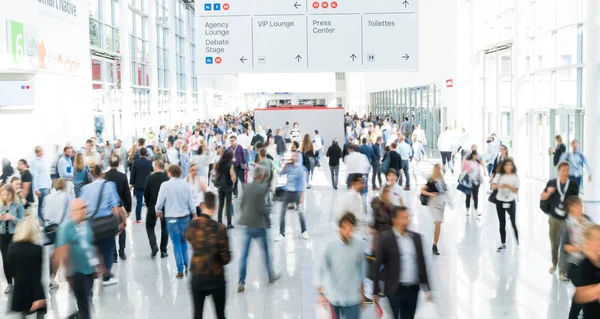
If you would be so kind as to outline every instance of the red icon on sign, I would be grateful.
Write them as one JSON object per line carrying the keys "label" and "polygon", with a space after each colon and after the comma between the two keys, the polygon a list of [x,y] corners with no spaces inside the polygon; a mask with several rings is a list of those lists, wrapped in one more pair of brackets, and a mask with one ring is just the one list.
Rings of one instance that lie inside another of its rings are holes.
{"label": "red icon on sign", "polygon": [[328,2],[322,2],[321,5],[323,8],[328,8],[329,5]]}
{"label": "red icon on sign", "polygon": [[313,6],[314,9],[318,9],[319,7],[319,2],[313,2],[312,6]]}
{"label": "red icon on sign", "polygon": [[447,79],[446,82],[446,87],[448,88],[452,88],[454,85],[454,83],[452,79]]}
{"label": "red icon on sign", "polygon": [[26,89],[30,89],[30,86],[28,85],[27,84]]}
{"label": "red icon on sign", "polygon": [[334,1],[332,2],[331,3],[331,8],[333,8],[334,9],[338,7],[338,3]]}
{"label": "red icon on sign", "polygon": [[221,57],[216,57],[215,59],[215,63],[218,64],[220,64],[222,61]]}
{"label": "red icon on sign", "polygon": [[223,10],[227,11],[228,10],[230,9],[230,5],[228,3],[224,3],[222,6]]}

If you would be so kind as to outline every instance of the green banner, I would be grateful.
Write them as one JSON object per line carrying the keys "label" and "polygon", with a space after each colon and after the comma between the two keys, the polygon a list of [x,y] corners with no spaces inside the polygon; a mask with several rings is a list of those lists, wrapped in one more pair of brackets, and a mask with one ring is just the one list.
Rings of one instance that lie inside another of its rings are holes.
{"label": "green banner", "polygon": [[16,64],[23,60],[25,47],[24,46],[24,27],[22,23],[16,21],[10,20],[11,46],[11,52],[14,60]]}

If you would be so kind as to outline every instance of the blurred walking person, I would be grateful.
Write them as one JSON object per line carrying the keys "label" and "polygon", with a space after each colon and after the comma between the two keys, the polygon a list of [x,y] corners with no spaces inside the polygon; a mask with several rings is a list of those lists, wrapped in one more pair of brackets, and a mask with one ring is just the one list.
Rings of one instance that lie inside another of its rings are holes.
{"label": "blurred walking person", "polygon": [[364,301],[363,284],[366,271],[366,260],[364,256],[365,244],[361,238],[354,237],[354,229],[357,223],[356,216],[352,213],[346,213],[338,220],[339,232],[325,243],[320,257],[317,261],[318,265],[314,282],[322,303],[330,303],[337,318],[342,319],[360,319],[361,305]]}
{"label": "blurred walking person", "polygon": [[342,157],[342,150],[338,144],[337,140],[333,140],[331,145],[328,149],[326,155],[328,159],[332,185],[335,190],[337,190],[338,183],[339,179],[339,170],[340,160]]}
{"label": "blurred walking person", "polygon": [[442,165],[438,163],[434,165],[432,174],[428,180],[426,185],[421,189],[421,194],[427,196],[427,206],[430,214],[435,226],[434,231],[432,251],[434,255],[440,255],[438,247],[438,243],[441,231],[441,225],[444,220],[444,214],[446,202],[450,200],[449,199],[447,194],[448,188],[443,178]]}
{"label": "blurred walking person", "polygon": [[241,212],[239,223],[245,227],[243,240],[237,291],[240,292],[244,291],[248,258],[250,246],[252,239],[257,239],[264,255],[265,266],[270,284],[280,277],[274,272],[267,240],[267,229],[271,227],[270,212],[264,201],[258,199],[265,197],[269,191],[269,185],[262,183],[267,173],[265,169],[262,165],[255,166],[252,182],[242,186],[244,191],[240,208]]}
{"label": "blurred walking person", "polygon": [[573,299],[575,303],[582,305],[583,311],[583,319],[591,319],[600,318],[600,275],[600,225],[595,225],[588,228],[584,235],[583,250],[584,258],[575,269],[573,276],[573,282],[576,288]]}
{"label": "blurred walking person", "polygon": [[14,289],[10,309],[15,312],[21,313],[24,319],[31,314],[35,313],[37,318],[43,318],[46,312],[46,301],[44,289],[42,283],[43,247],[38,244],[41,237],[41,233],[38,222],[35,218],[29,217],[20,221],[16,227],[12,243],[9,248],[7,256],[4,260],[14,277]]}
{"label": "blurred walking person", "polygon": [[518,231],[516,223],[516,201],[520,185],[519,178],[517,174],[517,169],[512,159],[508,158],[501,162],[496,174],[492,182],[492,189],[498,192],[495,194],[496,206],[499,222],[499,229],[501,240],[501,246],[496,250],[499,252],[506,250],[506,212],[509,215],[517,244],[519,244],[519,240]]}
{"label": "blurred walking person", "polygon": [[302,239],[309,239],[309,236],[306,230],[306,226],[302,205],[304,201],[304,196],[306,189],[306,174],[308,174],[305,167],[301,165],[296,165],[298,158],[297,152],[292,152],[289,162],[284,167],[280,175],[287,175],[287,182],[283,189],[284,191],[281,209],[280,219],[279,236],[276,236],[275,241],[285,240],[285,219],[288,207],[288,205],[292,203],[296,204],[298,208],[297,212],[300,220],[301,232]]}
{"label": "blurred walking person", "polygon": [[[116,189],[127,216],[131,213],[132,200],[127,175],[119,171],[120,161],[119,157],[116,156],[112,156],[109,161],[110,169],[105,173],[106,181],[115,183]],[[126,249],[126,231],[122,231],[118,237],[118,251],[116,248],[117,245],[115,243],[114,261],[117,261],[117,254],[122,260],[126,260],[125,247]]]}
{"label": "blurred walking person", "polygon": [[56,245],[56,249],[52,260],[54,269],[58,269],[61,263],[65,265],[67,274],[67,278],[76,300],[78,309],[78,313],[74,314],[69,318],[87,319],[92,318],[91,315],[90,307],[94,278],[97,272],[101,274],[107,270],[102,267],[99,256],[96,249],[93,245],[93,233],[89,222],[86,217],[88,213],[86,202],[82,199],[75,199],[71,204],[69,218],[60,226],[57,237]]}
{"label": "blurred walking person", "polygon": [[[374,281],[373,302],[378,303],[380,294],[383,293],[389,301],[393,314],[393,318],[413,319],[417,308],[418,297],[420,288],[425,290],[428,299],[432,301],[426,264],[423,252],[421,235],[408,229],[410,218],[407,207],[395,207],[392,213],[393,228],[380,235],[375,266],[376,272]],[[380,290],[380,281],[384,282],[384,288]]]}
{"label": "blurred walking person", "polygon": [[34,150],[36,155],[34,159],[31,163],[31,167],[30,171],[33,176],[33,182],[32,184],[33,190],[38,199],[38,217],[41,222],[44,219],[42,210],[45,197],[50,194],[50,191],[52,187],[52,181],[50,177],[50,173],[47,165],[44,160],[44,151],[40,146],[36,146]]}
{"label": "blurred walking person", "polygon": [[191,287],[194,306],[194,319],[203,319],[204,302],[207,296],[212,296],[217,319],[225,319],[226,289],[225,273],[224,266],[230,262],[231,258],[227,230],[224,225],[218,223],[212,219],[216,208],[216,199],[214,194],[207,191],[204,195],[204,200],[201,206],[202,213],[200,217],[192,220],[185,234],[186,237],[192,247],[193,253],[191,267],[192,276],[191,283]]}
{"label": "blurred walking person", "polygon": [[219,202],[218,213],[218,222],[222,224],[222,218],[223,210],[226,208],[227,229],[235,228],[232,224],[233,207],[232,200],[232,194],[236,185],[237,176],[233,161],[234,153],[228,149],[217,163],[215,169],[216,175],[214,184],[218,189]]}
{"label": "blurred walking person", "polygon": [[145,227],[151,250],[151,257],[154,258],[159,251],[155,231],[156,221],[160,222],[161,227],[160,246],[161,258],[165,258],[168,257],[167,248],[169,234],[167,230],[166,220],[164,216],[161,218],[157,216],[155,208],[161,185],[170,179],[164,171],[165,163],[161,160],[156,160],[154,163],[154,173],[147,178],[144,188],[144,198],[147,205],[146,223]]}
{"label": "blurred walking person", "polygon": [[7,286],[4,292],[6,294],[12,293],[13,289],[13,273],[6,262],[10,244],[13,242],[13,237],[17,223],[24,218],[24,209],[22,203],[17,198],[16,192],[12,186],[7,184],[0,188],[0,250],[3,262],[3,268],[7,283]]}
{"label": "blurred walking person", "polygon": [[186,182],[181,179],[181,168],[176,165],[171,165],[168,169],[169,180],[161,184],[155,208],[156,214],[159,218],[166,218],[167,229],[172,242],[177,269],[176,279],[182,279],[184,276],[184,270],[187,274],[189,265],[188,244],[185,238],[190,220],[190,215],[196,212],[190,187]]}
{"label": "blurred walking person", "polygon": [[152,164],[151,160],[147,158],[147,148],[139,148],[139,158],[135,159],[131,168],[130,179],[130,187],[134,194],[136,198],[136,206],[135,210],[136,224],[141,224],[143,203],[143,197],[145,184],[147,179],[151,174],[153,170]]}

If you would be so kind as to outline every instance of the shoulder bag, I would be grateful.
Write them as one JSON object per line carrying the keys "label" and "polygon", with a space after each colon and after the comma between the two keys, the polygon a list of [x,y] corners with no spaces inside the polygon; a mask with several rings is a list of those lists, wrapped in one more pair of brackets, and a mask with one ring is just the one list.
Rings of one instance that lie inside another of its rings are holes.
{"label": "shoulder bag", "polygon": [[[55,243],[56,239],[56,234],[59,228],[59,227],[63,222],[67,214],[69,205],[69,195],[67,194],[63,215],[59,223],[58,224],[54,223],[48,223],[48,224],[44,226],[44,232],[48,240],[44,243],[45,247],[47,245],[52,245]],[[46,220],[43,221],[47,222]]]}
{"label": "shoulder bag", "polygon": [[117,217],[111,211],[110,215],[97,218],[93,218],[97,215],[101,204],[102,198],[103,193],[106,182],[103,182],[100,193],[97,205],[96,210],[92,216],[88,218],[90,222],[94,237],[95,242],[99,241],[112,236],[114,237],[119,231],[119,221]]}
{"label": "shoulder bag", "polygon": [[[498,200],[497,199],[498,189],[495,190],[494,189],[488,198],[488,200],[490,203],[497,204]],[[501,175],[498,179],[498,184],[500,184]]]}
{"label": "shoulder bag", "polygon": [[472,188],[472,182],[469,177],[468,174],[464,174],[464,176],[463,177],[459,179],[459,182],[457,186],[457,189],[466,195],[470,193]]}

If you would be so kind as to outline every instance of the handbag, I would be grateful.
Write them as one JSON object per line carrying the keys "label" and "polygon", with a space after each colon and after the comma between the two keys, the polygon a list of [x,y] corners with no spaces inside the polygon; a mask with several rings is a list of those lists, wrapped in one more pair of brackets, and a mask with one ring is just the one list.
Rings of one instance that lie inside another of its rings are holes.
{"label": "handbag", "polygon": [[[51,245],[55,244],[57,233],[59,227],[63,222],[67,214],[68,209],[69,205],[69,198],[68,193],[66,199],[65,207],[62,218],[58,224],[54,223],[49,223],[45,226],[43,230],[46,236],[47,240],[44,244],[44,246]],[[44,222],[48,222],[45,219]]]}
{"label": "handbag", "polygon": [[97,218],[94,218],[98,212],[101,204],[104,187],[107,182],[103,182],[101,189],[100,194],[96,208],[96,210],[92,216],[88,218],[90,220],[94,238],[96,242],[112,236],[113,238],[119,231],[119,223],[118,219],[115,215],[111,213],[110,215]]}
{"label": "handbag", "polygon": [[472,181],[471,183],[470,179],[466,173],[462,178],[459,179],[459,184],[457,185],[457,189],[466,195],[468,195],[471,191],[472,185]]}
{"label": "handbag", "polygon": [[[494,190],[493,191],[488,198],[488,201],[494,204],[497,204],[498,200],[497,199],[498,189]],[[499,183],[501,177],[499,177],[498,181],[498,185]]]}
{"label": "handbag", "polygon": [[420,194],[420,201],[423,206],[427,206],[429,198],[429,197],[423,194]]}

